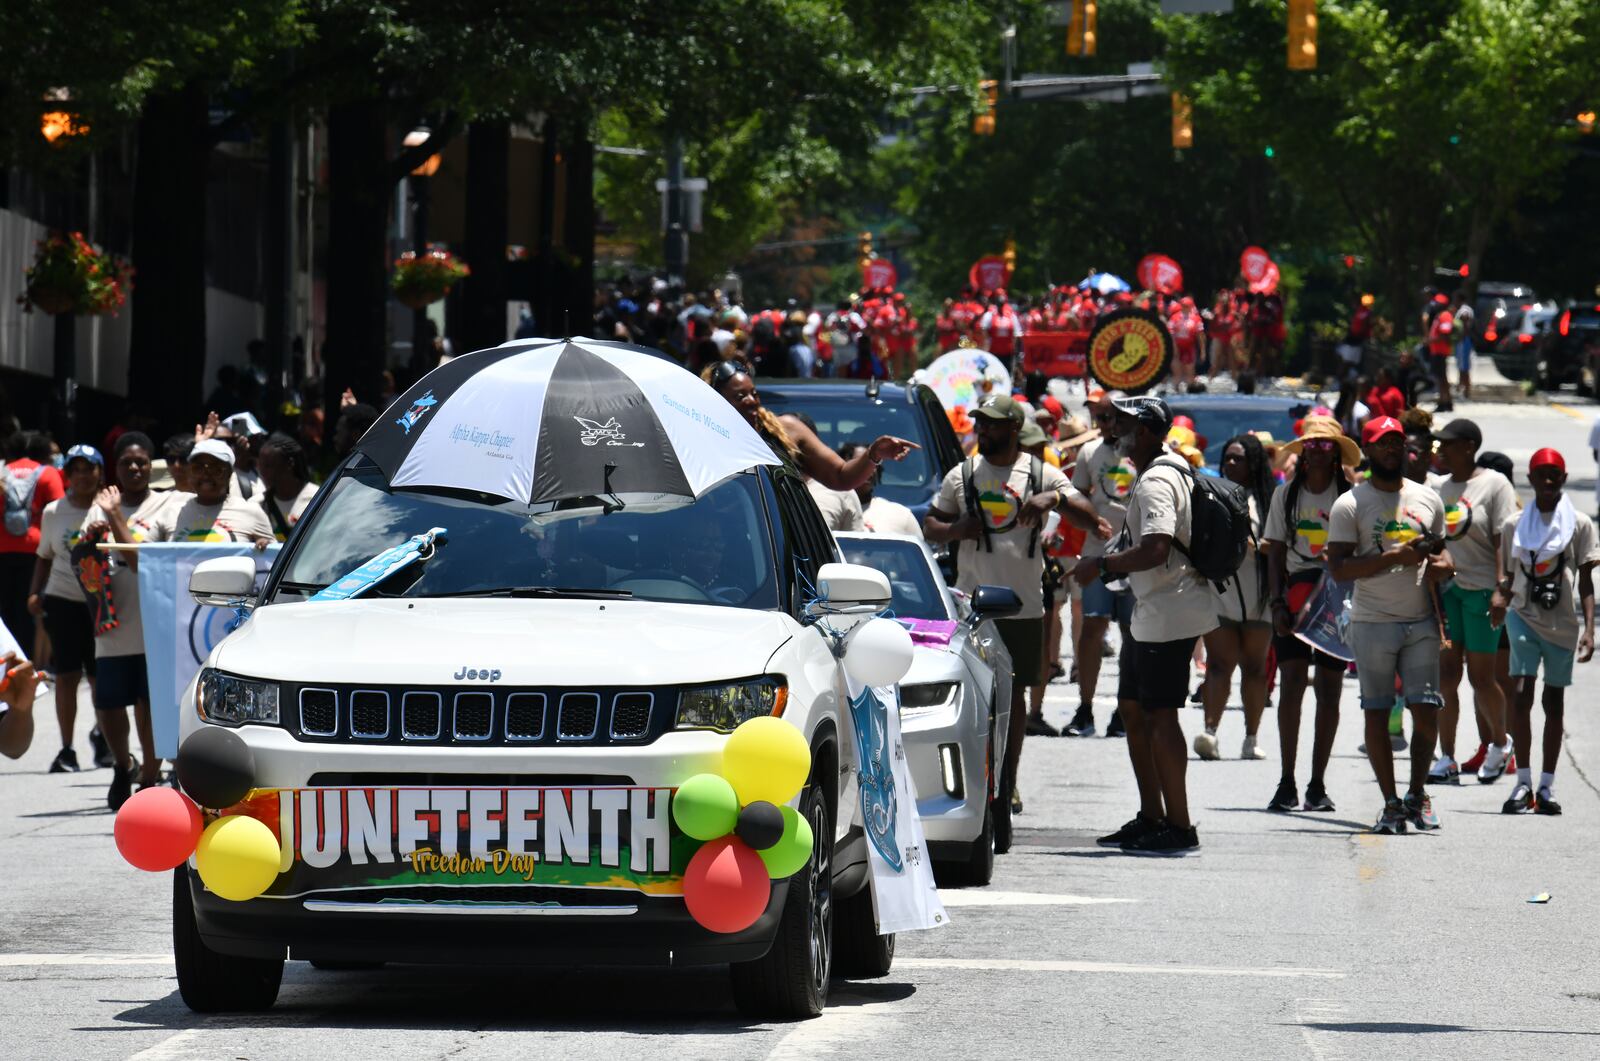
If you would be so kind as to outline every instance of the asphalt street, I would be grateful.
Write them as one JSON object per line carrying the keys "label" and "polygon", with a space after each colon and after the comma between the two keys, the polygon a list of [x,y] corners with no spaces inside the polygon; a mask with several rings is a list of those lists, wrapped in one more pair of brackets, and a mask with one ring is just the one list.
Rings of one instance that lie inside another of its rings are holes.
{"label": "asphalt street", "polygon": [[[724,969],[662,973],[603,970],[553,974],[411,967],[332,973],[291,962],[276,1009],[248,1017],[200,1017],[178,997],[169,950],[169,879],[132,870],[117,857],[103,800],[107,771],[48,776],[56,726],[42,701],[35,746],[22,761],[0,760],[0,837],[6,898],[0,918],[0,1054],[20,1058],[368,1058],[795,1058],[892,1052],[917,1059],[1037,1056],[1307,1058],[1404,1056],[1588,1058],[1600,1055],[1600,970],[1595,967],[1597,880],[1592,846],[1600,821],[1600,670],[1588,664],[1569,696],[1568,739],[1557,781],[1564,817],[1502,817],[1510,782],[1435,789],[1440,832],[1380,838],[1367,831],[1381,804],[1363,756],[1354,682],[1345,683],[1344,717],[1328,782],[1336,813],[1277,815],[1263,810],[1278,778],[1275,719],[1269,710],[1261,738],[1273,761],[1238,762],[1243,714],[1230,710],[1222,727],[1225,762],[1189,762],[1190,795],[1204,848],[1189,859],[1137,859],[1095,847],[1092,838],[1121,824],[1136,807],[1123,741],[1031,738],[1025,747],[1017,843],[988,888],[945,892],[951,923],[936,931],[901,936],[894,970],[882,981],[839,982],[823,1017],[796,1024],[753,1024],[736,1015]],[[1593,512],[1593,464],[1586,443],[1593,407],[1459,405],[1520,469],[1533,449],[1552,444],[1567,453],[1578,505]],[[1076,705],[1076,687],[1052,685],[1046,717],[1060,725]],[[1200,725],[1199,710],[1182,711],[1190,737]],[[1109,660],[1100,687],[1115,689],[1116,664]],[[1309,759],[1309,721],[1302,735],[1302,764]],[[1102,726],[1112,699],[1096,699]]]}

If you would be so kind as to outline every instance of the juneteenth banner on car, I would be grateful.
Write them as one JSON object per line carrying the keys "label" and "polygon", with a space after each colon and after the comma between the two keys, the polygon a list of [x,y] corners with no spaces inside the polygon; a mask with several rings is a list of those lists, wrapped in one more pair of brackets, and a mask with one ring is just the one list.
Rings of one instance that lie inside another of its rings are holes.
{"label": "juneteenth banner on car", "polygon": [[175,759],[178,749],[178,698],[214,647],[239,624],[234,610],[198,606],[187,592],[191,573],[200,562],[218,557],[256,556],[259,582],[269,569],[280,546],[276,543],[259,553],[251,543],[215,543],[140,543],[138,552],[139,604],[144,633],[151,709],[157,755],[167,759]]}
{"label": "juneteenth banner on car", "polygon": [[280,839],[280,873],[263,897],[289,898],[311,893],[378,888],[518,886],[626,890],[661,896],[682,896],[684,872],[700,842],[681,833],[671,821],[671,788],[613,787],[465,787],[451,788],[379,787],[256,790],[229,811],[262,820]]}
{"label": "juneteenth banner on car", "polygon": [[874,907],[879,935],[939,927],[949,922],[934,881],[924,833],[916,809],[916,797],[906,758],[899,725],[898,686],[866,687],[849,680],[850,709],[845,715],[858,785],[858,812],[867,841]]}

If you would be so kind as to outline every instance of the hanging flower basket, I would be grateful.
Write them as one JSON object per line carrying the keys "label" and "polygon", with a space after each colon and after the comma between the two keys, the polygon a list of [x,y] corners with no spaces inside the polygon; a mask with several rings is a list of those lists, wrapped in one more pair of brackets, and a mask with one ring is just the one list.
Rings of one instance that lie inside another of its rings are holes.
{"label": "hanging flower basket", "polygon": [[37,309],[51,315],[114,315],[123,305],[132,287],[133,269],[127,261],[114,255],[96,250],[81,233],[52,231],[47,238],[37,242],[33,264],[25,272],[25,290],[19,301],[27,312]]}
{"label": "hanging flower basket", "polygon": [[396,260],[391,285],[398,300],[413,310],[420,309],[447,296],[455,283],[471,274],[468,266],[449,252],[440,248],[431,248],[422,255],[407,251]]}

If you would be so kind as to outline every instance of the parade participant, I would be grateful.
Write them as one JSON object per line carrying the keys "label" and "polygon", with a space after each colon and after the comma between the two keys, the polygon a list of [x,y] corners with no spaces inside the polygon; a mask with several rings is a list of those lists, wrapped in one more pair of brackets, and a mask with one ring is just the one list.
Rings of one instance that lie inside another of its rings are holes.
{"label": "parade participant", "polygon": [[310,481],[309,461],[304,450],[294,438],[281,433],[274,433],[263,443],[257,461],[261,485],[252,501],[262,509],[272,527],[277,541],[284,541],[317,492],[317,485]]}
{"label": "parade participant", "polygon": [[[921,526],[909,508],[874,493],[882,479],[883,471],[880,464],[866,482],[856,487],[854,492],[860,503],[865,530],[873,533],[905,535],[920,537],[922,533]],[[847,463],[866,450],[868,446],[864,442],[851,441],[838,448],[838,456]]]}
{"label": "parade participant", "polygon": [[888,378],[888,368],[876,354],[873,334],[867,332],[858,337],[855,344],[855,358],[838,373],[846,378],[862,380],[875,379],[883,380]]}
{"label": "parade participant", "polygon": [[[1107,522],[1113,536],[1121,534],[1129,497],[1137,474],[1131,460],[1117,450],[1110,437],[1115,421],[1114,396],[1098,388],[1089,394],[1088,408],[1101,437],[1085,444],[1079,452],[1073,476],[1074,486],[1089,498],[1099,516]],[[1078,668],[1079,706],[1063,733],[1070,737],[1088,737],[1096,734],[1092,708],[1103,654],[1102,647],[1110,623],[1114,620],[1120,627],[1124,647],[1132,644],[1129,627],[1135,608],[1131,590],[1124,584],[1114,589],[1099,579],[1082,582],[1084,620],[1073,654]],[[1106,729],[1106,737],[1123,737],[1125,728],[1120,713],[1114,710]],[[1084,543],[1083,559],[1097,558],[1105,553],[1105,545],[1091,538]]]}
{"label": "parade participant", "polygon": [[954,299],[946,298],[943,303],[941,311],[935,318],[935,332],[937,345],[941,354],[946,353],[955,348],[959,339],[956,323],[953,315]]}
{"label": "parade participant", "polygon": [[218,439],[206,439],[195,443],[189,462],[190,478],[194,494],[174,511],[170,508],[159,515],[155,524],[161,541],[242,541],[254,543],[257,549],[265,549],[274,539],[272,526],[260,507],[229,493],[229,485],[233,477],[233,448]]}
{"label": "parade participant", "polygon": [[1203,340],[1202,323],[1193,310],[1192,299],[1186,299],[1174,303],[1168,325],[1174,342],[1176,356],[1172,368],[1172,382],[1175,387],[1182,387],[1195,378],[1200,344]]}
{"label": "parade participant", "polygon": [[1244,433],[1226,442],[1219,465],[1223,476],[1246,489],[1252,528],[1250,547],[1237,574],[1236,584],[1213,590],[1218,627],[1204,635],[1207,664],[1204,689],[1205,729],[1194,740],[1195,752],[1203,759],[1220,759],[1217,731],[1224,713],[1235,667],[1239,670],[1246,731],[1239,758],[1246,760],[1266,759],[1266,753],[1259,748],[1257,736],[1267,697],[1267,659],[1273,632],[1267,601],[1266,557],[1258,550],[1273,492],[1273,482],[1269,461],[1259,437]]}
{"label": "parade participant", "polygon": [[[1070,600],[1070,622],[1064,629],[1058,614],[1047,630],[1046,658],[1056,662],[1050,669],[1051,680],[1062,675],[1060,664],[1064,635],[1074,657],[1070,671],[1066,676],[1071,684],[1079,682],[1078,648],[1084,617],[1082,584],[1070,578],[1063,578],[1063,586]],[[1098,429],[1088,429],[1080,418],[1071,415],[1059,423],[1054,450],[1059,454],[1061,468],[1070,480],[1074,477],[1077,459],[1082,447],[1101,437]],[[1065,527],[1059,530],[1054,540],[1046,542],[1046,553],[1068,571],[1082,553],[1089,536],[1076,528]],[[1042,403],[1048,410],[1056,399],[1047,395]]]}
{"label": "parade participant", "polygon": [[[1572,684],[1572,664],[1591,660],[1595,645],[1595,605],[1592,573],[1600,557],[1594,522],[1574,507],[1563,491],[1567,478],[1564,458],[1554,449],[1542,448],[1532,455],[1527,476],[1534,490],[1534,503],[1506,521],[1502,529],[1501,573],[1492,604],[1494,619],[1505,619],[1511,643],[1511,672],[1518,689],[1510,724],[1520,763],[1513,792],[1502,808],[1504,813],[1562,814],[1554,795],[1555,774],[1563,739],[1565,689]],[[1542,770],[1536,795],[1532,787],[1531,765],[1533,758],[1531,715],[1535,683],[1541,662],[1544,668]],[[1582,607],[1581,633],[1576,610]]]}
{"label": "parade participant", "polygon": [[1374,415],[1382,415],[1400,418],[1405,410],[1405,399],[1399,388],[1395,384],[1392,372],[1387,366],[1382,366],[1376,372],[1374,386],[1364,394],[1365,403]]}
{"label": "parade participant", "polygon": [[179,493],[192,493],[189,482],[187,464],[195,439],[191,433],[179,433],[169,437],[163,444],[163,456],[166,462],[167,469],[173,481],[172,490]]}
{"label": "parade participant", "polygon": [[1017,339],[1022,330],[1022,323],[1002,290],[996,293],[991,303],[991,307],[981,318],[978,327],[985,339],[985,348],[999,359],[1009,370],[1012,366],[1013,358],[1018,348]]}
{"label": "parade participant", "polygon": [[1295,619],[1327,570],[1327,547],[1332,506],[1350,486],[1344,471],[1360,463],[1360,451],[1331,418],[1306,417],[1301,436],[1284,444],[1280,452],[1297,458],[1293,477],[1273,491],[1263,534],[1268,556],[1268,586],[1274,631],[1273,646],[1280,677],[1277,713],[1282,764],[1281,778],[1268,810],[1293,811],[1300,803],[1295,774],[1303,699],[1310,679],[1316,703],[1311,774],[1305,793],[1304,810],[1330,812],[1336,809],[1326,793],[1325,777],[1339,721],[1339,706],[1345,662],[1308,644],[1293,634]]}
{"label": "parade participant", "polygon": [[1491,621],[1491,599],[1498,577],[1501,527],[1516,510],[1515,490],[1503,475],[1475,465],[1483,434],[1474,422],[1456,418],[1434,435],[1447,475],[1429,480],[1445,506],[1445,533],[1456,576],[1441,592],[1450,644],[1441,658],[1444,704],[1440,714],[1440,754],[1428,777],[1432,783],[1460,783],[1460,768],[1455,758],[1455,740],[1459,711],[1459,691],[1464,664],[1482,726],[1493,736],[1476,774],[1481,784],[1496,781],[1506,770],[1513,750],[1506,733],[1506,707],[1495,673],[1500,636],[1499,624]]}
{"label": "parade participant", "polygon": [[[12,759],[19,759],[30,747],[34,729],[33,708],[38,680],[32,664],[12,649],[0,659],[0,670],[7,680],[0,682],[0,736],[0,754]],[[5,636],[10,643],[15,644],[15,639],[7,629]]]}
{"label": "parade participant", "polygon": [[1236,332],[1236,317],[1231,292],[1219,289],[1207,319],[1207,333],[1210,345],[1209,358],[1213,374],[1228,374],[1233,368],[1232,348]]}
{"label": "parade participant", "polygon": [[845,462],[817,436],[816,432],[792,415],[778,417],[762,406],[753,380],[739,363],[724,361],[714,366],[707,381],[745,418],[780,459],[797,471],[812,478],[831,490],[853,490],[870,479],[885,460],[902,460],[909,452],[922,448],[916,444],[890,435],[881,435],[851,461]]}
{"label": "parade participant", "polygon": [[1457,291],[1452,302],[1453,323],[1456,340],[1454,354],[1458,372],[1458,383],[1463,400],[1471,401],[1471,365],[1473,353],[1473,339],[1475,312],[1464,291]]}
{"label": "parade participant", "polygon": [[1186,786],[1187,751],[1178,715],[1188,693],[1189,665],[1198,638],[1218,626],[1213,592],[1188,561],[1185,551],[1191,538],[1191,475],[1184,460],[1165,449],[1173,415],[1164,401],[1155,397],[1116,398],[1112,436],[1119,452],[1131,459],[1139,473],[1128,500],[1121,542],[1128,547],[1080,560],[1072,574],[1081,582],[1126,575],[1134,598],[1130,646],[1124,653],[1119,679],[1118,701],[1140,799],[1140,811],[1119,829],[1096,842],[1138,854],[1179,855],[1199,847],[1198,834],[1189,816]]}
{"label": "parade participant", "polygon": [[41,518],[37,555],[28,598],[28,611],[42,622],[50,644],[48,669],[55,679],[55,707],[63,745],[48,769],[53,773],[79,770],[73,742],[80,679],[87,675],[92,695],[95,676],[95,624],[69,558],[81,538],[101,481],[104,459],[93,446],[75,445],[68,450],[62,471],[66,482],[66,495],[45,506]]}
{"label": "parade participant", "polygon": [[[1437,729],[1441,622],[1431,587],[1453,574],[1448,551],[1439,550],[1445,529],[1443,505],[1436,493],[1405,478],[1404,428],[1392,417],[1374,417],[1363,430],[1364,449],[1370,465],[1370,478],[1339,498],[1332,508],[1328,548],[1330,569],[1336,580],[1355,583],[1348,639],[1356,658],[1365,723],[1367,754],[1385,802],[1373,831],[1391,834],[1405,832],[1408,824],[1422,831],[1440,826],[1425,785]],[[1393,753],[1388,746],[1387,716],[1394,702],[1397,675],[1401,694],[1412,715],[1413,729],[1410,787],[1403,802],[1397,794]]]}
{"label": "parade participant", "polygon": [[51,465],[51,447],[44,435],[16,430],[5,440],[5,465],[0,468],[0,487],[5,518],[0,523],[0,619],[19,641],[25,652],[33,653],[35,644],[35,622],[28,606],[29,589],[36,563],[42,512],[46,505],[62,496],[65,488],[59,471]]}
{"label": "parade participant", "polygon": [[[819,512],[831,532],[861,532],[866,530],[862,506],[855,492],[850,490],[834,490],[818,482],[802,469],[800,475]],[[817,435],[817,426],[810,414],[804,411],[797,411],[788,415],[813,434]]]}
{"label": "parade participant", "polygon": [[1041,683],[1045,674],[1042,577],[1045,555],[1040,543],[1042,526],[1051,510],[1059,510],[1066,520],[1106,538],[1111,529],[1058,470],[1021,451],[1019,441],[1025,417],[1022,406],[1009,395],[995,393],[983,399],[974,414],[978,436],[978,456],[963,461],[945,475],[939,493],[923,521],[923,532],[930,544],[971,543],[959,549],[956,588],[971,595],[980,584],[1012,588],[1023,604],[1016,616],[995,621],[1012,661],[1010,730],[1001,776],[1001,795],[1011,797],[1014,810],[1021,810],[1017,774],[1026,723],[1026,689]]}
{"label": "parade participant", "polygon": [[1447,303],[1431,316],[1427,332],[1427,348],[1432,374],[1438,390],[1438,397],[1435,408],[1438,413],[1453,410],[1448,372],[1449,360],[1454,351],[1456,336],[1451,306]]}

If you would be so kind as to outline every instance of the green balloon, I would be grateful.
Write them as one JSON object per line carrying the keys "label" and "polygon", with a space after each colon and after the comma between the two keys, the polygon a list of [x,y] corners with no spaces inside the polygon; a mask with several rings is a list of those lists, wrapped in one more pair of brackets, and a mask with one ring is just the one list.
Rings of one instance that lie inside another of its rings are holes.
{"label": "green balloon", "polygon": [[811,858],[814,839],[813,831],[808,821],[792,807],[782,806],[780,810],[784,823],[783,835],[774,846],[757,852],[765,864],[771,877],[777,879],[792,876],[805,866]]}
{"label": "green balloon", "polygon": [[687,835],[700,841],[711,841],[734,831],[739,813],[739,802],[733,786],[720,775],[704,773],[691,777],[680,786],[672,802],[672,815],[679,828]]}

